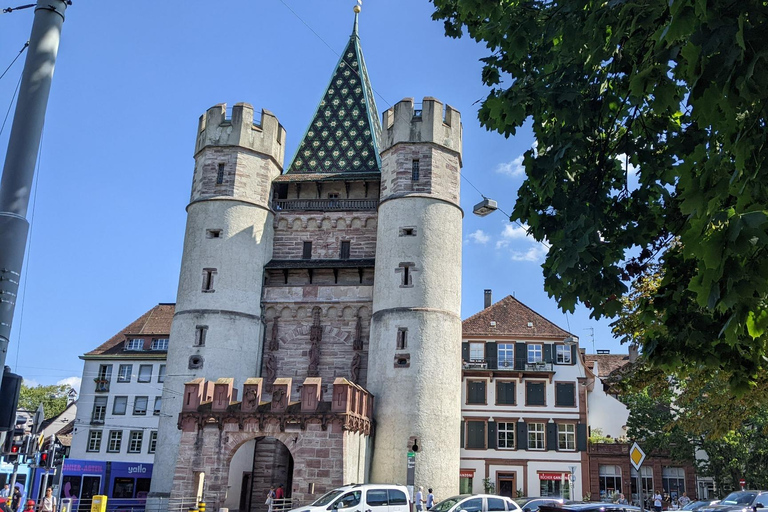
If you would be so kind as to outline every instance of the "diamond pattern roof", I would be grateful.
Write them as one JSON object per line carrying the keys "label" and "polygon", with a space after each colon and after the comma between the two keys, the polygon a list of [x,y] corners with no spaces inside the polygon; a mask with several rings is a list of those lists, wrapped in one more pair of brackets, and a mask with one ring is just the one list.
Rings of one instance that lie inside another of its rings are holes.
{"label": "diamond pattern roof", "polygon": [[290,166],[285,174],[311,174],[380,172],[379,142],[381,135],[381,127],[357,32],[357,14],[353,33],[334,71],[330,82]]}

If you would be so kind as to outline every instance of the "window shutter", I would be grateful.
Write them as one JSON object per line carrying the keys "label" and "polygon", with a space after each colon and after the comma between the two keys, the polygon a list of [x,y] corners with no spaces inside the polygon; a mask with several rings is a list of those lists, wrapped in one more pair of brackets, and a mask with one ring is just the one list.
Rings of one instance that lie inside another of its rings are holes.
{"label": "window shutter", "polygon": [[463,448],[465,447],[465,421],[461,421],[460,442],[460,447]]}
{"label": "window shutter", "polygon": [[481,403],[483,404],[487,403],[486,386],[486,381],[482,381],[477,383],[477,403]]}
{"label": "window shutter", "polygon": [[506,392],[507,388],[505,382],[496,380],[496,404],[506,404],[507,402]]}
{"label": "window shutter", "polygon": [[488,421],[488,449],[496,449],[497,445],[497,435],[496,422],[492,422]]}
{"label": "window shutter", "polygon": [[545,363],[551,363],[553,362],[553,358],[552,354],[553,350],[552,351],[553,347],[551,344],[544,344],[543,347],[543,359]]}
{"label": "window shutter", "polygon": [[541,382],[526,382],[526,405],[546,405],[546,399],[545,392],[546,394],[545,384]]}
{"label": "window shutter", "polygon": [[578,451],[587,451],[587,425],[580,423],[576,425],[576,446]]}
{"label": "window shutter", "polygon": [[517,449],[520,450],[528,450],[528,439],[527,432],[528,434],[527,424],[524,422],[517,422],[517,431],[516,435]]}
{"label": "window shutter", "polygon": [[557,425],[554,423],[547,423],[546,432],[546,442],[547,450],[551,450],[553,451],[557,450],[558,444],[558,438]]}
{"label": "window shutter", "polygon": [[527,359],[527,345],[524,343],[515,343],[515,370],[524,370]]}
{"label": "window shutter", "polygon": [[486,360],[488,369],[497,369],[497,358],[498,360],[497,343],[495,342],[488,342],[486,345]]}
{"label": "window shutter", "polygon": [[571,407],[575,406],[575,385],[571,383],[556,383],[556,406],[566,406]]}
{"label": "window shutter", "polygon": [[571,364],[575,365],[577,363],[578,353],[578,346],[579,345],[575,344],[571,346]]}
{"label": "window shutter", "polygon": [[469,360],[469,343],[467,342],[462,342],[462,358],[464,362],[468,362]]}

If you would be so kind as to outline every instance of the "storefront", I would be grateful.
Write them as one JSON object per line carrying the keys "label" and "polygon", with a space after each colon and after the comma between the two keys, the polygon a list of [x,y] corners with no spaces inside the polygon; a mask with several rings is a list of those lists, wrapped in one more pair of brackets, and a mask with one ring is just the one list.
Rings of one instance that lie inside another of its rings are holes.
{"label": "storefront", "polygon": [[565,499],[570,499],[571,493],[571,483],[570,485],[571,476],[571,472],[539,472],[538,474],[540,489],[540,497],[561,497]]}
{"label": "storefront", "polygon": [[475,473],[475,469],[460,469],[460,487],[459,494],[473,494],[473,481]]}

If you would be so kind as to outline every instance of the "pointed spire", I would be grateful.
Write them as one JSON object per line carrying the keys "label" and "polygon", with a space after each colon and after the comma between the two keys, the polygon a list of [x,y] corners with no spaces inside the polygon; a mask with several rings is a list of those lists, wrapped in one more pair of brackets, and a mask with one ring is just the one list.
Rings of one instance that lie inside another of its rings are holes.
{"label": "pointed spire", "polygon": [[348,45],[342,54],[332,75],[331,80],[286,174],[325,174],[367,172],[380,172],[379,142],[381,137],[381,127],[372,88],[363,57],[358,32],[358,15],[361,9],[356,4],[353,30]]}

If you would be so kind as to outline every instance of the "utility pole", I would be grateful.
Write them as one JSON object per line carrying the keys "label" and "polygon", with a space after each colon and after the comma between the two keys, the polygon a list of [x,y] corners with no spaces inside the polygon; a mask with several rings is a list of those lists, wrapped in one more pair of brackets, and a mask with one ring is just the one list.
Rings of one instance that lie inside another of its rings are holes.
{"label": "utility pole", "polygon": [[71,4],[71,0],[37,0],[29,45],[21,80],[16,108],[0,185],[0,368],[4,367],[18,292],[29,227],[26,217],[51,85],[66,7]]}

